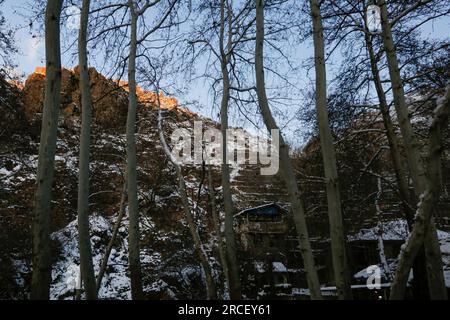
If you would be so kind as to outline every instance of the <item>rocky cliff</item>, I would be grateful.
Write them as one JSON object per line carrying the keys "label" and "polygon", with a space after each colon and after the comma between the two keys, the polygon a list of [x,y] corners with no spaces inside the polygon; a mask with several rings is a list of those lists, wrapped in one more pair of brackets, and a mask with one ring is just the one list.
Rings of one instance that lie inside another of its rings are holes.
{"label": "rocky cliff", "polygon": [[[109,129],[123,129],[126,121],[128,100],[128,82],[121,80],[115,80],[109,79],[101,74],[94,68],[89,68],[89,74],[91,85],[91,89],[93,108],[93,118],[95,124]],[[43,108],[45,88],[45,67],[37,67],[34,73],[29,76],[24,83],[22,93],[23,105],[26,118],[30,123],[40,120]],[[81,95],[79,85],[79,66],[72,69],[63,68],[61,72],[61,114],[66,120],[78,117],[81,113]],[[153,92],[138,87],[137,92],[138,100],[141,105],[153,107],[157,105],[157,94]],[[161,107],[167,109],[194,115],[186,109],[180,108],[177,99],[173,97],[168,97],[161,93],[160,98]]]}

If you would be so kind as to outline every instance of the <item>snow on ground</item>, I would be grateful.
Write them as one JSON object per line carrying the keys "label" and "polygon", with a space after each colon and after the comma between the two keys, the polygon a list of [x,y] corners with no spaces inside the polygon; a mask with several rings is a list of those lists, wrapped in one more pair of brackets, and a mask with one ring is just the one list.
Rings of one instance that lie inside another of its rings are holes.
{"label": "snow on ground", "polygon": [[273,271],[276,272],[283,273],[287,272],[287,268],[285,266],[282,262],[272,262]]}
{"label": "snow on ground", "polygon": [[[53,267],[52,274],[51,299],[73,299],[75,286],[73,282],[77,277],[77,269],[79,265],[78,239],[77,220],[70,223],[63,229],[52,234],[52,239],[56,240],[61,244],[58,262]],[[121,243],[118,248],[112,250],[109,262],[112,265],[113,271],[105,274],[102,284],[102,288],[99,294],[100,298],[107,298],[130,299],[129,285],[129,280],[126,276],[126,272],[127,256],[122,253],[127,247],[122,248],[125,243]],[[90,225],[92,229],[91,245],[93,250],[93,263],[97,272],[103,256],[104,245],[101,244],[101,234],[111,237],[112,224],[105,218],[98,216],[92,216],[90,219]]]}
{"label": "snow on ground", "polygon": [[65,166],[68,171],[75,175],[77,175],[78,171],[78,157],[70,152],[60,155],[56,155],[55,157],[55,161],[56,165],[61,165]]}
{"label": "snow on ground", "polygon": [[18,287],[22,287],[21,288],[25,286],[25,279],[27,275],[30,271],[28,266],[26,262],[22,260],[11,259],[13,265],[15,270],[16,270],[16,273],[14,277],[16,284],[17,282]]}
{"label": "snow on ground", "polygon": [[[395,240],[402,241],[406,240],[408,233],[406,221],[402,219],[383,222],[383,240]],[[450,233],[440,230],[437,231],[441,250],[446,287],[450,287]],[[378,227],[367,229],[362,229],[357,233],[348,237],[348,241],[362,240],[373,241],[377,241],[378,233]],[[368,275],[365,269],[358,271],[354,276],[355,279],[366,279]],[[392,275],[394,274],[397,266],[397,259],[391,260],[388,261],[390,271]],[[379,265],[381,270],[381,276],[386,279],[386,276],[381,265]],[[409,280],[413,279],[411,272]]]}
{"label": "snow on ground", "polygon": [[24,158],[19,158],[14,155],[3,155],[9,160],[13,163],[14,167],[10,170],[5,167],[0,167],[0,180],[5,188],[15,187],[21,184],[26,181],[36,179],[36,175],[34,171],[37,167],[37,158],[30,156],[28,159]]}
{"label": "snow on ground", "polygon": [[[79,262],[77,220],[68,224],[65,228],[52,234],[52,239],[57,240],[60,244],[60,254],[57,262],[53,267],[52,274],[51,299],[73,299],[79,264]],[[103,279],[101,289],[99,293],[99,298],[106,299],[131,299],[130,282],[127,272],[128,268],[128,245],[126,237],[126,228],[127,222],[125,218],[122,223],[116,245],[112,250],[109,258],[108,267]],[[115,218],[108,219],[100,216],[90,216],[91,238],[91,244],[93,252],[93,261],[95,274],[99,274],[99,269],[107,243],[111,237]],[[145,250],[141,251],[141,262],[143,265],[160,263],[160,253],[155,253],[151,254]],[[151,286],[154,291],[158,286],[157,282]],[[144,230],[149,228],[148,225],[140,224]]]}
{"label": "snow on ground", "polygon": [[[383,235],[383,240],[406,240],[408,233],[408,229],[407,225],[406,220],[402,219],[397,219],[395,220],[387,221],[382,223]],[[365,240],[371,240],[375,241],[378,240],[378,227],[375,227],[367,229],[361,229],[358,233],[348,236],[348,241]]]}
{"label": "snow on ground", "polygon": [[166,282],[162,280],[159,280],[146,287],[144,289],[145,292],[160,292],[164,290],[168,295],[171,298],[175,300],[177,299],[176,294],[172,291],[170,287]]}

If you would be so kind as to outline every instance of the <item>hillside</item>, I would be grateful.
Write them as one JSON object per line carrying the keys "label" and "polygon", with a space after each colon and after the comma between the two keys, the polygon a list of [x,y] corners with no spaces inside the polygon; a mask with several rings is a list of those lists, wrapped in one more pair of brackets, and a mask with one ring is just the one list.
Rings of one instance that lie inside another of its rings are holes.
{"label": "hillside", "polygon": [[[159,298],[202,298],[204,294],[200,279],[202,275],[195,258],[191,239],[180,203],[174,170],[162,151],[157,131],[155,102],[156,94],[139,89],[139,98],[137,139],[139,196],[141,219],[144,286],[148,297]],[[12,125],[17,121],[9,121],[8,133],[1,136],[0,179],[0,224],[2,228],[0,254],[2,271],[0,277],[0,298],[22,298],[27,296],[30,282],[31,244],[31,225],[37,163],[39,122],[41,117],[45,74],[43,68],[37,68],[35,73],[30,75],[20,90],[14,86],[9,86],[18,100],[14,106],[24,123],[18,128]],[[94,254],[94,262],[97,272],[106,245],[109,240],[119,210],[125,161],[125,123],[127,104],[127,91],[126,83],[107,79],[94,69],[90,69],[94,122],[91,151],[91,207],[92,243]],[[80,120],[80,95],[78,85],[78,70],[62,69],[62,103],[59,123],[52,219],[54,263],[52,291],[52,299],[73,298],[73,294],[66,285],[72,276],[70,269],[78,263],[76,217],[77,181]],[[265,184],[254,183],[255,173],[235,166],[232,173],[237,209],[258,203],[278,201],[278,193],[283,193],[279,178],[270,179],[266,179]],[[217,254],[208,197],[207,184],[204,180],[199,200],[197,195],[202,173],[200,167],[188,166],[184,168],[191,200],[199,203],[196,219],[208,254],[218,276]],[[100,293],[101,298],[130,298],[129,283],[127,276],[127,221],[124,219]],[[218,127],[216,123],[179,107],[176,98],[161,96],[162,107],[168,111],[165,116],[166,138],[178,126],[187,126],[195,120],[202,120],[205,127]],[[215,189],[220,191],[220,182],[219,167],[213,171]],[[221,205],[220,192],[217,201]]]}
{"label": "hillside", "polygon": [[[139,88],[138,93],[139,102],[137,133],[138,174],[143,280],[146,297],[150,299],[194,299],[205,298],[202,271],[195,255],[193,245],[178,193],[175,171],[163,152],[157,128],[156,94]],[[0,298],[27,298],[29,291],[31,272],[31,233],[40,123],[44,93],[45,69],[37,68],[22,85],[2,82],[1,106],[3,131],[0,137],[0,233]],[[116,222],[121,202],[125,160],[125,124],[128,99],[127,82],[108,79],[91,67],[90,72],[93,101],[93,125],[91,152],[91,240],[93,251],[95,273],[99,271],[100,263]],[[76,214],[80,116],[81,110],[77,68],[62,70],[62,101],[58,132],[55,184],[53,190],[52,237],[53,267],[51,293],[51,299],[75,299],[76,268],[79,263]],[[354,281],[365,279],[359,268],[361,263],[378,263],[378,257],[362,260],[358,255],[358,245],[367,250],[377,241],[379,217],[376,210],[374,196],[377,192],[377,181],[363,166],[364,161],[369,162],[383,144],[371,130],[365,132],[366,121],[356,123],[352,130],[362,129],[362,135],[336,144],[340,168],[344,216],[353,265]],[[299,182],[304,195],[310,233],[323,284],[332,286],[326,199],[323,182],[320,145],[314,137],[303,151],[292,154]],[[274,176],[261,176],[258,165],[232,165],[231,172],[233,197],[236,213],[245,209],[275,202],[289,210],[289,198],[280,172]],[[215,275],[217,284],[223,282],[209,199],[210,192],[202,166],[187,165],[182,168],[187,182],[189,200],[196,209],[195,216],[199,231]],[[397,197],[390,181],[394,181],[388,156],[381,156],[373,165],[387,177],[382,184],[383,190],[379,197],[382,204],[385,240],[393,242],[393,250],[389,260],[391,272],[395,271],[397,250],[406,237],[405,223]],[[131,299],[128,271],[127,217],[121,223],[117,240],[113,248],[99,295],[103,299]],[[167,139],[176,128],[183,127],[191,132],[193,121],[202,121],[204,128],[219,128],[217,123],[179,106],[176,98],[161,95],[162,106],[165,111],[164,128]],[[254,279],[264,264],[257,255],[253,255],[239,247],[239,255],[243,272],[244,296],[249,298],[264,297],[265,291],[254,292]],[[288,218],[288,245],[275,248],[275,256],[285,256],[287,270],[303,275],[293,222]],[[438,225],[448,231],[448,181],[444,180],[444,194],[439,205],[443,213]],[[447,280],[450,281],[450,253],[448,249],[449,234],[441,230],[440,235]],[[217,205],[222,209],[220,178],[220,167],[213,167],[213,178]],[[304,288],[292,287],[290,281],[287,296],[304,295]],[[444,176],[448,175],[449,161],[444,161]],[[367,146],[367,140],[378,141],[380,145]],[[393,238],[388,235],[399,231],[402,235]],[[364,155],[355,160],[355,153]],[[242,241],[241,235],[237,235],[238,244]],[[222,286],[219,293],[224,294]]]}

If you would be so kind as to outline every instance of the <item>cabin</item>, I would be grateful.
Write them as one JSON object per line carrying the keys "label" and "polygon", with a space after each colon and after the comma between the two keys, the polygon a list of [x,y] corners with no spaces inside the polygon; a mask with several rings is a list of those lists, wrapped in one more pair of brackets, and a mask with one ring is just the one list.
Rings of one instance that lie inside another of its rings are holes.
{"label": "cabin", "polygon": [[248,297],[262,299],[288,298],[292,296],[292,286],[305,285],[303,270],[298,264],[302,260],[298,258],[298,245],[295,237],[292,237],[293,225],[289,219],[287,210],[276,202],[246,209],[235,215],[236,227],[236,233],[239,238],[239,255],[245,270],[244,274],[249,275],[247,279],[242,279]]}
{"label": "cabin", "polygon": [[284,235],[288,232],[287,211],[282,207],[275,203],[271,203],[247,209],[242,211],[235,215],[235,220],[237,223],[237,233],[240,237],[241,242],[245,250],[253,251],[259,248],[269,249],[273,247],[281,248],[284,244]]}

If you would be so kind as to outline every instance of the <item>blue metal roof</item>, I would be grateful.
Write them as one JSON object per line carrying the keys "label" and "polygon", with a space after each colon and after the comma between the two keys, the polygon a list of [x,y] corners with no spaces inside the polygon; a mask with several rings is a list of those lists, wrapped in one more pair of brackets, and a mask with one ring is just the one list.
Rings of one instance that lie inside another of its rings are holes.
{"label": "blue metal roof", "polygon": [[247,209],[240,212],[239,215],[243,214],[252,215],[259,215],[274,216],[282,214],[285,210],[282,207],[275,203],[271,203],[273,204],[268,204],[260,206]]}

